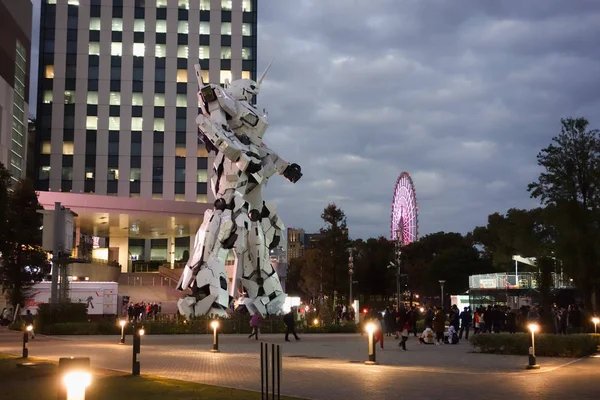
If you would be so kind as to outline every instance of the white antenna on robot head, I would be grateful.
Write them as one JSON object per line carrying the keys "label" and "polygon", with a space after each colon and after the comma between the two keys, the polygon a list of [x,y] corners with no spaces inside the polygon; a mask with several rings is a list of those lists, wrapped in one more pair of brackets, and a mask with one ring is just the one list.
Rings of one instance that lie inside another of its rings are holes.
{"label": "white antenna on robot head", "polygon": [[272,64],[274,60],[274,58],[273,58],[263,73],[260,77],[257,83],[257,89],[259,89],[264,79]]}

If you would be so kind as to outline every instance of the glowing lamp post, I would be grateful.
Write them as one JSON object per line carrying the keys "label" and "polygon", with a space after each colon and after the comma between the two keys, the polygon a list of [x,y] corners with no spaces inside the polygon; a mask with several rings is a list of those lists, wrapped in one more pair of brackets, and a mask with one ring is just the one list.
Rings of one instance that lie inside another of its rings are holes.
{"label": "glowing lamp post", "polygon": [[22,358],[28,358],[28,345],[29,337],[30,331],[31,333],[33,329],[33,325],[28,325],[23,333],[23,339],[22,354]]}
{"label": "glowing lamp post", "polygon": [[535,323],[530,323],[528,327],[531,333],[532,345],[529,349],[529,363],[526,368],[529,369],[538,369],[541,367],[536,363],[535,348],[535,334],[539,329],[539,325]]}
{"label": "glowing lamp post", "polygon": [[210,324],[213,329],[213,347],[211,350],[211,352],[215,353],[219,352],[218,345],[218,332],[219,322],[215,320]]}
{"label": "glowing lamp post", "polygon": [[120,344],[125,344],[125,336],[124,327],[125,329],[126,322],[125,320],[121,320],[119,323],[119,324],[121,327],[121,333]]}
{"label": "glowing lamp post", "polygon": [[90,359],[81,357],[77,358],[69,357],[71,358],[59,358],[59,376],[63,384],[59,386],[58,400],[85,400],[86,389],[91,385]]}
{"label": "glowing lamp post", "polygon": [[597,333],[597,326],[599,322],[600,324],[600,318],[596,317],[594,317],[593,316],[592,321],[594,324],[594,329],[596,335]]}
{"label": "glowing lamp post", "polygon": [[316,326],[320,325],[319,324],[319,321],[316,317],[313,321],[313,325]]}
{"label": "glowing lamp post", "polygon": [[139,356],[141,349],[141,337],[146,333],[143,327],[137,330],[136,330],[134,326],[133,333],[133,349],[132,372],[132,376],[136,376],[140,375],[140,369],[141,371],[140,365]]}
{"label": "glowing lamp post", "polygon": [[376,329],[376,327],[373,323],[369,323],[366,325],[366,329],[368,334],[368,361],[364,361],[366,365],[373,365],[377,364],[376,359],[376,351],[374,339],[374,333]]}

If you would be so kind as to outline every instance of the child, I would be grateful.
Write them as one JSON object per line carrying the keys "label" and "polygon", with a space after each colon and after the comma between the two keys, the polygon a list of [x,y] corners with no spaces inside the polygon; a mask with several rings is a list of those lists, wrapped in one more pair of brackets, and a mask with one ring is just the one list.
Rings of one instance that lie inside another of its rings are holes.
{"label": "child", "polygon": [[458,335],[454,326],[452,325],[450,325],[448,329],[448,340],[450,344],[458,344],[459,340]]}
{"label": "child", "polygon": [[407,351],[406,347],[406,343],[407,339],[408,339],[410,326],[408,320],[405,324],[401,333],[401,341],[399,344],[399,346],[401,346],[403,351]]}

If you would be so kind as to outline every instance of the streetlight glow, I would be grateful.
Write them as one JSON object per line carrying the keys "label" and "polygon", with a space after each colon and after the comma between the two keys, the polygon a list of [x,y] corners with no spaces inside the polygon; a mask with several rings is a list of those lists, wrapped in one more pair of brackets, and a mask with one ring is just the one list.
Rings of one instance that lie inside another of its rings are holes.
{"label": "streetlight glow", "polygon": [[528,329],[533,333],[538,331],[539,329],[539,325],[535,323],[532,323],[528,325]]}
{"label": "streetlight glow", "polygon": [[313,321],[313,325],[317,326],[319,323],[319,321],[316,317]]}
{"label": "streetlight glow", "polygon": [[86,388],[90,386],[91,382],[91,376],[90,372],[78,371],[66,373],[62,380],[65,385],[67,390],[67,400],[84,400],[85,396]]}
{"label": "streetlight glow", "polygon": [[126,325],[126,321],[125,320],[121,320],[119,323],[119,324],[122,328]]}
{"label": "streetlight glow", "polygon": [[372,323],[368,323],[366,326],[366,330],[369,334],[373,334],[375,330],[375,325]]}
{"label": "streetlight glow", "polygon": [[27,332],[31,332],[33,330],[33,326],[32,325],[28,325],[26,328]]}
{"label": "streetlight glow", "polygon": [[600,319],[598,317],[594,317],[593,316],[592,321],[594,324],[594,333],[597,334],[597,326],[599,322],[600,324]]}
{"label": "streetlight glow", "polygon": [[144,328],[141,328],[139,331],[139,335],[142,336],[146,333],[145,332]]}
{"label": "streetlight glow", "polygon": [[214,330],[216,330],[219,326],[219,322],[215,320],[213,321],[212,321],[210,325],[213,329]]}

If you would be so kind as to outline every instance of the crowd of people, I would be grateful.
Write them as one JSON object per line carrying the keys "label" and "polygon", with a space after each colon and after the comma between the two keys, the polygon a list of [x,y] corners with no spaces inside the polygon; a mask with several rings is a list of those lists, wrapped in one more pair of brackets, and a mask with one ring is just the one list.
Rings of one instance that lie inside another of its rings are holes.
{"label": "crowd of people", "polygon": [[130,303],[127,308],[127,315],[130,322],[136,322],[144,320],[154,319],[154,320],[158,319],[162,312],[162,302],[155,303],[157,302],[151,303],[140,302],[138,303]]}
{"label": "crowd of people", "polygon": [[[463,337],[467,340],[472,329],[473,334],[508,332],[509,333],[528,332],[528,325],[533,322],[543,325],[545,331],[549,333],[567,334],[567,332],[578,333],[582,332],[588,319],[584,309],[577,305],[572,305],[567,308],[555,307],[546,312],[541,306],[523,306],[517,309],[496,304],[478,307],[473,311],[470,307],[464,307],[462,311],[455,305],[446,310],[441,307],[434,307],[418,308],[414,306],[387,307],[385,311],[379,312],[373,311],[365,316],[365,322],[370,322],[376,325],[375,340],[383,350],[385,336],[393,336],[397,339],[401,339],[398,345],[406,351],[406,343],[410,334],[418,336],[420,344],[458,344]],[[420,334],[417,330],[417,322],[423,318],[424,329]]]}

